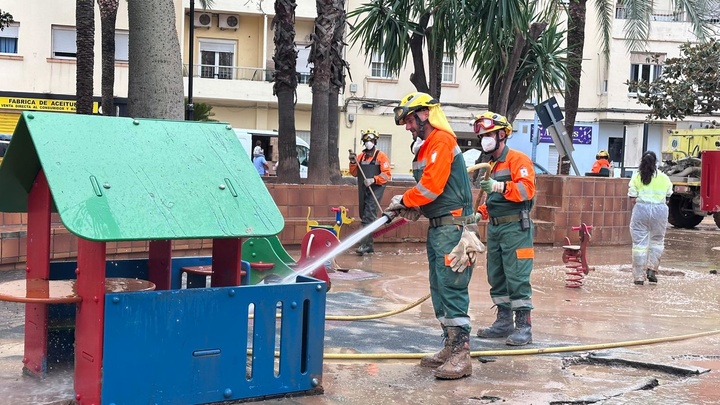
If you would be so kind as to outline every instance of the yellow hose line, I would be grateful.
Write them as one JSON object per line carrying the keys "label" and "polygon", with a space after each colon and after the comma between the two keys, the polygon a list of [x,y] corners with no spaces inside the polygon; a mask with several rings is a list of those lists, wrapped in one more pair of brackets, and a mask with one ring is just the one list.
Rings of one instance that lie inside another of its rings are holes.
{"label": "yellow hose line", "polygon": [[351,315],[346,316],[338,315],[326,315],[325,320],[343,321],[366,320],[372,319],[376,319],[391,316],[408,310],[413,308],[417,306],[429,298],[431,294],[428,294],[413,303],[401,309],[383,313],[366,315],[351,316]]}
{"label": "yellow hose line", "polygon": [[[586,351],[613,348],[645,345],[684,340],[712,335],[720,333],[720,330],[715,330],[691,334],[660,338],[656,338],[641,340],[607,343],[591,345],[585,345],[529,349],[474,351],[470,353],[471,357],[490,356],[509,356],[543,354],[569,352]],[[362,354],[340,353],[324,353],[323,358],[327,360],[354,360],[393,359],[418,359],[433,353],[372,353]]]}

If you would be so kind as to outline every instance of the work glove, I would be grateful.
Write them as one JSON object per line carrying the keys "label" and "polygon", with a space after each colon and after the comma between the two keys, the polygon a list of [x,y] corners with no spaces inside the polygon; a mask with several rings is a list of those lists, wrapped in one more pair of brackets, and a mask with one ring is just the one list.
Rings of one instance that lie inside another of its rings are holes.
{"label": "work glove", "polygon": [[449,262],[449,265],[454,272],[463,272],[468,267],[474,266],[476,262],[479,253],[485,252],[485,247],[475,233],[466,228],[464,228],[462,234],[461,239],[448,255],[447,258]]}
{"label": "work glove", "polygon": [[397,214],[401,217],[411,221],[416,221],[420,218],[421,214],[420,210],[417,208],[409,208],[402,210]]}
{"label": "work glove", "polygon": [[387,211],[398,211],[403,210],[408,208],[403,204],[403,195],[396,195],[392,197],[391,201],[386,210]]}
{"label": "work glove", "polygon": [[417,221],[421,215],[419,209],[415,208],[410,208],[406,207],[403,203],[403,195],[397,195],[393,196],[389,205],[385,211],[392,211],[397,212],[397,215],[403,218],[407,219],[411,221]]}
{"label": "work glove", "polygon": [[366,187],[370,187],[373,184],[375,184],[375,179],[371,177],[364,180],[364,184]]}
{"label": "work glove", "polygon": [[486,204],[483,204],[479,206],[477,210],[477,214],[479,214],[481,219],[486,220],[490,219],[489,218],[489,214],[488,213]]}
{"label": "work glove", "polygon": [[480,181],[480,188],[489,194],[493,192],[504,193],[505,189],[505,182],[499,182],[491,178]]}
{"label": "work glove", "polygon": [[355,153],[351,152],[349,154],[349,159],[350,163],[355,164],[357,163],[357,155]]}

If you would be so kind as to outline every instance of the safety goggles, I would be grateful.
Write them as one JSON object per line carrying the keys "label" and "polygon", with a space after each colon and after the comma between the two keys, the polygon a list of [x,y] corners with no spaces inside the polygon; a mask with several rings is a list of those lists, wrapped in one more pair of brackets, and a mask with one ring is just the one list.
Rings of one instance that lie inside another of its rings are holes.
{"label": "safety goggles", "polygon": [[478,134],[482,133],[493,132],[498,126],[500,130],[506,126],[500,122],[486,117],[478,119],[474,122],[474,132]]}

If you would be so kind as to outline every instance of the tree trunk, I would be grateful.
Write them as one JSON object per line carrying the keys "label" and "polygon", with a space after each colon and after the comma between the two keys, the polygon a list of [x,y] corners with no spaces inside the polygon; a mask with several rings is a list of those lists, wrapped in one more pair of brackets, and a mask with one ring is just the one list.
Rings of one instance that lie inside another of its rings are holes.
{"label": "tree trunk", "polygon": [[94,19],[94,0],[76,0],[76,107],[77,114],[93,114],[93,88],[94,66],[94,32],[95,28]]}
{"label": "tree trunk", "polygon": [[[424,44],[425,37],[418,33],[413,33],[410,39],[409,43],[414,69],[410,76],[410,81],[415,87],[417,91],[430,94],[430,91],[425,73],[423,44]],[[422,15],[418,24],[423,31],[424,32],[427,28],[431,15],[428,13]]]}
{"label": "tree trunk", "polygon": [[183,86],[181,52],[177,33],[174,4],[173,0],[128,0],[129,39],[128,106],[130,117],[161,118],[179,120],[184,120],[184,90]]}
{"label": "tree trunk", "polygon": [[[573,135],[579,100],[580,82],[582,70],[582,61],[585,35],[584,34],[586,15],[586,6],[587,0],[572,0],[568,6],[568,30],[567,37],[568,51],[567,60],[569,76],[566,81],[565,98],[565,128],[568,134]],[[559,163],[559,174],[570,174],[570,159],[563,156]]]}
{"label": "tree trunk", "polygon": [[296,4],[295,0],[275,0],[275,16],[272,21],[274,32],[275,53],[273,59],[275,66],[273,92],[278,98],[278,138],[279,162],[277,170],[278,182],[296,184],[300,182],[299,167],[296,146],[295,107],[295,98],[297,87],[297,76],[296,72],[297,54],[295,47],[295,33],[294,24]]}
{"label": "tree trunk", "polygon": [[115,39],[115,31],[117,11],[119,6],[119,0],[98,0],[98,5],[100,10],[101,26],[101,40],[102,52],[101,59],[102,73],[101,90],[103,115],[110,116],[115,116],[114,95]]}
{"label": "tree trunk", "polygon": [[332,74],[331,67],[332,40],[334,35],[337,18],[336,12],[333,4],[334,0],[316,0],[317,16],[315,22],[313,38],[309,60],[314,66],[311,78],[312,94],[311,141],[313,154],[308,170],[308,184],[330,184],[328,148],[328,121],[330,82]]}
{"label": "tree trunk", "polygon": [[[428,53],[429,87],[429,94],[436,99],[440,101],[442,86],[442,66],[444,55],[442,47],[434,46],[435,40],[428,40]],[[427,30],[427,38],[432,38],[434,34],[432,27]]]}
{"label": "tree trunk", "polygon": [[348,65],[343,56],[345,43],[344,38],[346,22],[345,7],[345,0],[336,0],[334,5],[337,16],[332,43],[331,62],[331,72],[330,91],[328,101],[328,154],[331,184],[342,184],[342,178],[340,170],[339,153],[339,110],[338,106],[340,89],[344,89],[345,85],[345,71]]}

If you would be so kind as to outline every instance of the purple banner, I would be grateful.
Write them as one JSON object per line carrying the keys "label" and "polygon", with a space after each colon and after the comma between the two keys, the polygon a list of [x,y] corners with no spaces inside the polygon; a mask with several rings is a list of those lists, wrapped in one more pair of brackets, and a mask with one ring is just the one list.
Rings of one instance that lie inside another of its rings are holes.
{"label": "purple banner", "polygon": [[[586,144],[588,145],[592,143],[592,126],[575,126],[573,135],[572,140],[573,144]],[[553,143],[552,138],[545,128],[539,125],[539,143]],[[534,125],[531,123],[530,128],[531,132],[530,137],[531,142],[533,141],[534,131]]]}

